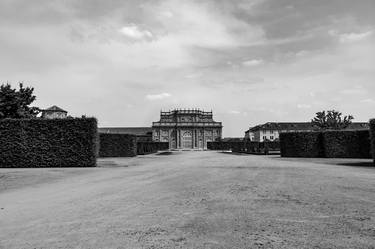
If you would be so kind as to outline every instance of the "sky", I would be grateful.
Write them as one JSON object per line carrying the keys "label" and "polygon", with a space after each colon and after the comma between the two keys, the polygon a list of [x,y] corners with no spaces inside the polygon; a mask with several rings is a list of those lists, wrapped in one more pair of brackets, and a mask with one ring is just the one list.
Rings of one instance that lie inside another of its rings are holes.
{"label": "sky", "polygon": [[214,120],[223,122],[223,136],[228,137],[243,136],[246,129],[265,122],[310,121],[318,111],[335,109],[354,116],[356,121],[367,121],[375,115],[375,0],[369,0],[199,0],[44,0],[0,0],[0,83],[10,83],[15,86],[20,82],[33,87],[37,98],[35,105],[44,108],[55,105],[67,110],[71,116],[87,115],[98,118],[99,126],[151,126],[152,121],[159,121],[160,110],[180,108],[198,108],[214,112]]}

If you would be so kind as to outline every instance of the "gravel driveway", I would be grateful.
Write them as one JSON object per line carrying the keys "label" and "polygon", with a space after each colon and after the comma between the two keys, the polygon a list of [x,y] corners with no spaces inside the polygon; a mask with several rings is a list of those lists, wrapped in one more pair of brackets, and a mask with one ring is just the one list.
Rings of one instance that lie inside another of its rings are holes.
{"label": "gravel driveway", "polygon": [[112,158],[100,159],[98,168],[40,169],[0,169],[0,248],[159,248],[336,248],[375,248],[375,167],[363,167],[369,160],[282,159],[277,156],[238,155],[211,151],[174,152],[170,155],[150,155],[133,158]]}

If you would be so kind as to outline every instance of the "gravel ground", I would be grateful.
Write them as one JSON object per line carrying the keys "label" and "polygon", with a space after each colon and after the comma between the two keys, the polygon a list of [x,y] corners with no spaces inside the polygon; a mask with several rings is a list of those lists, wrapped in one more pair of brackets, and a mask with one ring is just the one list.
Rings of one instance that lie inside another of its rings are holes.
{"label": "gravel ground", "polygon": [[336,248],[375,248],[375,167],[366,167],[370,160],[288,159],[271,156],[239,155],[209,151],[193,152],[174,152],[170,155],[151,155],[134,158],[117,158],[100,159],[98,168],[32,169],[0,169],[0,248],[159,248]]}

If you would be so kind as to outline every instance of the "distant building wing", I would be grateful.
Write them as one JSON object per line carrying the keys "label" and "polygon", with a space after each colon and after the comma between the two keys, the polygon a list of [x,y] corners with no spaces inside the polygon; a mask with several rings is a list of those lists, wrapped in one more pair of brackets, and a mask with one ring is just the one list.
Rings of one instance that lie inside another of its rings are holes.
{"label": "distant building wing", "polygon": [[98,132],[101,133],[120,134],[132,134],[138,136],[152,135],[152,128],[150,127],[100,127],[102,128],[98,128]]}

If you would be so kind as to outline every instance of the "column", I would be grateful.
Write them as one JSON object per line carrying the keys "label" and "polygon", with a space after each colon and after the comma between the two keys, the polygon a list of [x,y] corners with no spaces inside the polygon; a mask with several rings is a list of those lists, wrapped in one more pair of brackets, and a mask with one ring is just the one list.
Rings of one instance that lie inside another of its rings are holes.
{"label": "column", "polygon": [[203,149],[207,149],[205,138],[205,131],[203,127]]}
{"label": "column", "polygon": [[180,130],[178,129],[176,129],[176,148],[177,150],[180,146],[180,138],[179,134]]}

